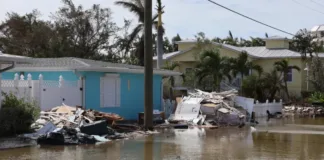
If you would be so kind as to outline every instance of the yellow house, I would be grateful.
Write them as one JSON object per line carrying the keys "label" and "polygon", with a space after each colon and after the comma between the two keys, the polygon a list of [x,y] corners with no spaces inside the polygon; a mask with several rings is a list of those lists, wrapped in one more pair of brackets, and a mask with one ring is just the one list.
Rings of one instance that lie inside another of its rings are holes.
{"label": "yellow house", "polygon": [[[274,62],[281,60],[284,58],[288,59],[290,65],[295,65],[300,67],[301,71],[292,70],[292,73],[289,74],[289,78],[288,87],[290,93],[296,95],[300,95],[301,91],[307,91],[307,80],[306,76],[308,72],[303,69],[306,67],[306,62],[301,59],[300,53],[293,51],[289,50],[289,39],[281,37],[275,36],[264,39],[266,46],[254,47],[238,47],[226,44],[214,43],[212,44],[219,47],[221,56],[236,57],[243,51],[247,52],[251,61],[256,64],[261,65],[265,72],[270,72],[273,68]],[[197,56],[198,51],[195,47],[198,41],[192,40],[186,40],[177,42],[179,51],[163,54],[163,62],[169,61],[170,62],[179,62],[179,68],[176,70],[183,73],[195,67],[198,61]],[[153,59],[153,65],[156,66],[157,57],[155,56]],[[176,86],[181,86],[181,82],[176,83]],[[311,90],[311,88],[308,89]]]}

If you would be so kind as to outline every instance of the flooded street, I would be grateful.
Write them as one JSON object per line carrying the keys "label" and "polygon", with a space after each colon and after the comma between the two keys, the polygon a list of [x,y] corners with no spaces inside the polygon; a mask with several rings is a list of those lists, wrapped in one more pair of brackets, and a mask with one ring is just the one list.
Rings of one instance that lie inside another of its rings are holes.
{"label": "flooded street", "polygon": [[264,120],[259,120],[260,124],[256,127],[257,131],[252,133],[250,127],[241,128],[233,127],[223,128],[211,130],[194,128],[186,130],[166,131],[158,135],[135,140],[126,140],[95,145],[71,146],[38,146],[6,150],[0,151],[0,159],[7,160],[80,160],[104,160],[108,159],[115,160],[119,159],[132,160],[172,160],[176,159],[187,160],[202,160],[253,159],[291,159],[295,160],[314,159],[324,159],[324,151],[321,146],[324,146],[324,127],[320,126],[313,126],[324,124],[324,118],[318,118],[314,119],[308,118],[301,119],[271,120],[267,122]]}

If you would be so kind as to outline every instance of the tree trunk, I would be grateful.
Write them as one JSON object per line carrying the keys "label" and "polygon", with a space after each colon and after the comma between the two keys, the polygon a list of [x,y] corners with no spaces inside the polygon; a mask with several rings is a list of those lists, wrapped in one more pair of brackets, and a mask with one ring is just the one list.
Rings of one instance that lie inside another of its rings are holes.
{"label": "tree trunk", "polygon": [[285,93],[286,91],[288,102],[290,99],[288,91],[287,81],[285,79]]}
{"label": "tree trunk", "polygon": [[163,30],[162,26],[158,26],[157,44],[157,68],[159,69],[161,68],[163,61],[163,57],[162,59],[163,53]]}

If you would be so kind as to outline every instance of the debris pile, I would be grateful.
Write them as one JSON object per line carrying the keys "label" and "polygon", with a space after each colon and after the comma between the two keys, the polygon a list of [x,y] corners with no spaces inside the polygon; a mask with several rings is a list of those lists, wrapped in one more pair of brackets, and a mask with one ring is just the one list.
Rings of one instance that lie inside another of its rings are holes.
{"label": "debris pile", "polygon": [[141,133],[139,126],[118,124],[114,122],[124,120],[121,116],[111,113],[105,113],[92,110],[86,110],[81,107],[74,107],[68,106],[63,104],[48,111],[42,111],[39,119],[33,124],[32,123],[32,128],[36,130],[36,133],[21,135],[25,138],[29,138],[37,140],[37,144],[62,145],[92,144],[99,142],[107,142],[114,139],[121,139],[134,137],[134,135],[140,135],[151,134],[147,132]]}
{"label": "debris pile", "polygon": [[292,105],[290,106],[285,106],[283,109],[283,113],[288,114],[295,114],[299,116],[320,116],[324,115],[324,110],[322,106],[313,106],[297,105]]}
{"label": "debris pile", "polygon": [[116,114],[110,113],[105,113],[92,110],[85,110],[80,107],[73,107],[62,104],[64,105],[60,106],[54,108],[49,111],[41,111],[41,115],[39,119],[32,125],[32,128],[36,129],[40,129],[41,128],[48,122],[52,122],[56,127],[61,128],[64,126],[68,127],[75,128],[84,124],[90,124],[96,121],[101,120],[105,120],[110,124],[114,121],[118,121],[123,120],[123,118]]}
{"label": "debris pile", "polygon": [[237,94],[237,90],[231,90],[219,93],[213,92],[210,93],[199,90],[195,90],[195,92],[189,92],[187,97],[177,98],[177,107],[175,113],[169,117],[168,123],[188,123],[192,125],[197,125],[201,127],[206,127],[215,128],[216,126],[229,125],[240,125],[238,126],[244,125],[244,121],[247,113],[247,111],[242,108],[238,108],[234,106],[234,99]]}

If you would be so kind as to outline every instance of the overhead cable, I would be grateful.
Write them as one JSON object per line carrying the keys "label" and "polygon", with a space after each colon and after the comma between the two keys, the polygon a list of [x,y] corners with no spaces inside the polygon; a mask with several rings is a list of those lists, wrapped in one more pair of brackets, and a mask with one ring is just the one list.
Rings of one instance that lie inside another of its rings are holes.
{"label": "overhead cable", "polygon": [[286,34],[294,36],[294,34],[288,32],[278,28],[272,26],[258,20],[257,20],[245,15],[233,10],[218,3],[212,0],[206,0],[209,1],[211,3],[223,8],[230,11],[243,17],[251,20],[255,22],[268,27],[281,32]]}

